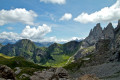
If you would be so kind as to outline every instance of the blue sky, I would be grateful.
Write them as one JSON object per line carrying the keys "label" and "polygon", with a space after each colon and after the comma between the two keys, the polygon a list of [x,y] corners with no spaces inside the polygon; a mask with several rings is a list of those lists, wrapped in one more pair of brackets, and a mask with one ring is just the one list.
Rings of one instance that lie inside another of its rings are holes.
{"label": "blue sky", "polygon": [[[120,10],[120,0],[0,0],[0,38],[15,39],[19,39],[26,38],[30,39],[34,41],[54,41],[58,42],[63,41],[67,41],[71,40],[76,38],[74,37],[82,38],[86,38],[89,33],[90,29],[91,29],[99,22],[101,22],[102,27],[106,27],[109,22],[113,22],[113,23],[115,26],[117,21],[120,17],[114,16],[116,12],[119,14],[118,10]],[[101,11],[101,9],[105,9],[103,8],[108,7],[106,10],[107,12],[103,14],[101,13],[106,11],[104,10]],[[113,8],[109,8],[114,5],[114,4],[117,5]],[[102,18],[97,17],[96,15],[102,16]],[[113,11],[114,13],[109,14],[109,12]],[[89,19],[86,19],[86,15],[88,18]],[[98,11],[98,13],[94,13],[97,11]],[[16,16],[13,15],[15,14]],[[94,15],[89,15],[92,14]],[[92,17],[93,19],[90,18]],[[28,26],[30,27],[25,27]],[[83,16],[82,14],[83,12]],[[39,25],[39,29],[38,27]]]}

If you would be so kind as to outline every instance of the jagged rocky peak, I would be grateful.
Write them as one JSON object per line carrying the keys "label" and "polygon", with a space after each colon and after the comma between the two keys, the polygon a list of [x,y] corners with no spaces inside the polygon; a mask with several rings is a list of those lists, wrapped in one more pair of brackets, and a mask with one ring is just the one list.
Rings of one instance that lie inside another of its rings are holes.
{"label": "jagged rocky peak", "polygon": [[118,25],[120,25],[120,18],[118,21]]}
{"label": "jagged rocky peak", "polygon": [[102,28],[99,22],[93,29],[92,28],[88,37],[94,36],[96,38],[103,36],[102,32]]}
{"label": "jagged rocky peak", "polygon": [[93,31],[93,35],[97,38],[101,38],[103,35],[102,28],[99,22],[94,28]]}
{"label": "jagged rocky peak", "polygon": [[114,34],[115,36],[114,29],[112,23],[109,23],[106,28],[105,27],[103,31],[104,37],[104,39],[114,39]]}
{"label": "jagged rocky peak", "polygon": [[99,39],[103,38],[103,33],[102,28],[100,24],[99,22],[92,30],[91,28],[91,30],[88,37],[84,40],[85,42],[84,41],[85,45],[82,45],[86,47],[86,45],[89,45],[87,44],[91,45],[96,43]]}
{"label": "jagged rocky peak", "polygon": [[120,18],[118,21],[118,24],[116,28],[115,27],[115,32],[116,34],[119,33],[120,27]]}

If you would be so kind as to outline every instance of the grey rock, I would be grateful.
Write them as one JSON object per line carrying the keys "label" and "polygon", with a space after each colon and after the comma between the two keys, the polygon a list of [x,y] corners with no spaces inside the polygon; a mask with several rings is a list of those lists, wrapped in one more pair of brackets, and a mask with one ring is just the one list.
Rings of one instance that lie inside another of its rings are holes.
{"label": "grey rock", "polygon": [[113,25],[112,27],[112,23],[109,23],[105,29],[103,30],[104,38],[105,39],[114,39],[114,34],[115,36]]}
{"label": "grey rock", "polygon": [[0,78],[9,79],[15,80],[15,76],[14,71],[10,68],[4,65],[0,65]]}
{"label": "grey rock", "polygon": [[[85,38],[85,42],[86,42],[90,45],[94,45],[98,40],[104,38],[103,35],[102,27],[101,26],[99,22],[93,29],[93,30],[90,31],[89,36]],[[85,45],[85,47],[86,47],[86,46]],[[87,47],[88,47],[88,46],[87,45]]]}
{"label": "grey rock", "polygon": [[51,68],[51,69],[44,71],[42,71],[34,72],[34,75],[30,77],[30,80],[67,80],[68,78],[68,73],[64,68],[60,68],[54,69],[56,68]]}
{"label": "grey rock", "polygon": [[[91,30],[88,37],[85,38],[82,42],[80,49],[75,53],[74,58],[76,60],[77,60],[82,57],[87,56],[82,54],[81,53],[83,48],[86,48],[90,46],[95,46],[98,41],[104,39],[102,40],[107,39],[114,40],[115,38],[115,30],[112,25],[112,23],[109,23],[105,29],[104,27],[104,31],[102,28],[99,22],[92,30],[91,28]],[[111,44],[111,49],[114,49],[114,43],[113,42],[109,44]],[[118,24],[120,25],[120,20]],[[119,35],[119,39],[120,41],[120,37]],[[120,29],[119,26],[118,28]],[[120,30],[119,33],[120,35]],[[118,43],[117,44],[118,46]],[[119,44],[120,46],[120,43]]]}
{"label": "grey rock", "polygon": [[114,39],[114,35],[115,35],[114,29],[112,25],[112,23],[109,23],[105,29],[104,27],[104,31],[102,28],[99,22],[92,30],[91,28],[91,30],[88,37],[86,37],[82,44],[83,47],[87,47],[95,44],[95,42],[96,44],[98,40],[103,39]]}
{"label": "grey rock", "polygon": [[22,79],[23,78],[29,77],[31,76],[25,73],[24,73],[18,78]]}
{"label": "grey rock", "polygon": [[64,78],[67,79],[68,77],[68,73],[64,68],[60,67],[61,68],[57,68],[55,74],[56,75],[60,78]]}
{"label": "grey rock", "polygon": [[15,74],[17,75],[23,70],[18,67],[14,68],[16,69]]}
{"label": "grey rock", "polygon": [[[118,72],[120,71],[120,63],[119,62],[114,62],[114,63],[104,63],[105,64],[97,65],[97,66],[89,66],[89,67],[84,67],[79,69],[77,72],[71,75],[72,77],[77,78],[82,76],[86,74],[93,74],[93,75],[96,75],[97,77],[99,77],[99,78],[105,78],[105,77],[107,78],[107,77],[112,76],[116,74],[117,75],[117,72],[119,74]],[[104,79],[103,79],[104,80]],[[106,80],[106,79],[105,80]]]}

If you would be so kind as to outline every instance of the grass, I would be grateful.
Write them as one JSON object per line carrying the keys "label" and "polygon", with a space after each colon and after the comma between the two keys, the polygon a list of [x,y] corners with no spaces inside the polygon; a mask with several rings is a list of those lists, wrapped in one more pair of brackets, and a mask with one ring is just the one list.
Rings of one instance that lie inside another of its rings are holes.
{"label": "grass", "polygon": [[[28,61],[22,57],[9,57],[1,54],[0,57],[0,64],[6,65],[12,68],[13,69],[16,67],[28,67],[32,68],[41,69],[41,70],[45,68],[48,68],[46,67],[41,66],[37,64],[35,64],[33,63]],[[2,56],[1,57],[1,55],[2,55]]]}
{"label": "grass", "polygon": [[94,52],[95,46],[89,46],[91,47],[83,48],[83,50],[82,54],[91,53],[93,50]]}
{"label": "grass", "polygon": [[73,72],[79,69],[81,68],[79,67],[84,67],[86,63],[88,63],[91,59],[93,56],[94,55],[90,54],[86,56],[81,58],[78,60],[74,62],[72,62],[73,59],[71,57],[71,62],[64,66],[65,69],[67,70],[71,70]]}
{"label": "grass", "polygon": [[11,59],[15,57],[13,57],[7,56],[1,53],[0,52],[0,56],[7,59]]}
{"label": "grass", "polygon": [[1,54],[0,55],[0,64],[5,65],[6,65],[11,68],[15,71],[15,67],[20,67],[22,70],[20,74],[16,75],[17,80],[29,80],[29,78],[27,77],[20,79],[19,77],[24,73],[28,74],[29,75],[34,75],[32,74],[36,71],[40,71],[44,69],[48,69],[50,67],[39,66],[41,65],[35,64],[33,63],[28,61],[22,57],[11,57]]}
{"label": "grass", "polygon": [[59,54],[61,55],[55,54],[57,55],[52,55],[52,56],[54,60],[50,60],[43,66],[48,66],[57,67],[61,67],[65,65],[70,57],[70,56],[63,54]]}

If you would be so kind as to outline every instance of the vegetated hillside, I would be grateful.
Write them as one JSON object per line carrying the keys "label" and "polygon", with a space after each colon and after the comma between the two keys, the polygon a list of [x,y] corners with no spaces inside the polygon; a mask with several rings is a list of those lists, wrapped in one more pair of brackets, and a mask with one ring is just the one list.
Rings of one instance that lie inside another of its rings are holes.
{"label": "vegetated hillside", "polygon": [[81,43],[82,42],[73,41],[63,44],[59,44],[55,43],[48,47],[49,48],[45,47],[38,47],[31,41],[27,39],[22,39],[24,40],[20,40],[14,44],[8,44],[4,46],[0,49],[0,52],[6,55],[11,56],[21,56],[30,61],[44,65],[51,66],[57,66],[59,63],[59,66],[64,65],[70,57],[74,55],[74,53],[78,50]]}
{"label": "vegetated hillside", "polygon": [[25,58],[18,56],[20,57],[13,57],[7,56],[1,53],[0,56],[0,64],[9,66],[10,67],[13,69],[16,67],[27,67],[32,68],[41,69],[41,70],[45,68],[48,68],[46,67],[40,66],[31,62],[27,61]]}
{"label": "vegetated hillside", "polygon": [[20,40],[14,44],[8,44],[2,47],[0,51],[2,53],[9,56],[21,56],[30,61],[35,62],[35,63],[40,62],[44,63],[46,60],[51,58],[50,54],[47,54],[46,52],[46,48],[40,47],[42,48],[37,47],[32,41],[25,39],[21,40]]}
{"label": "vegetated hillside", "polygon": [[[25,58],[19,56],[15,57],[6,56],[6,55],[0,53],[0,65],[5,65],[9,67],[13,70],[16,71],[17,68],[21,68],[17,71],[20,73],[15,75],[15,76],[17,79],[18,80],[29,80],[29,78],[28,77],[24,77],[20,78],[20,77],[22,74],[33,75],[34,72],[36,71],[40,71],[44,69],[48,69],[48,67],[41,66],[37,64],[35,64],[32,62],[27,61]],[[9,73],[5,74],[8,75],[8,74],[11,75]],[[3,72],[2,74],[4,74]]]}
{"label": "vegetated hillside", "polygon": [[63,44],[59,44],[55,43],[52,45],[48,47],[47,53],[50,53],[53,58],[53,60],[48,60],[46,64],[44,65],[51,66],[58,66],[56,67],[61,66],[63,66],[67,63],[68,59],[76,53],[79,48],[81,44],[81,42],[74,41],[70,41],[70,42]]}

